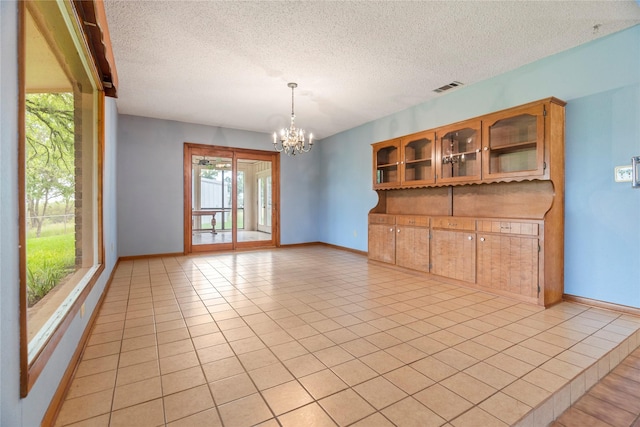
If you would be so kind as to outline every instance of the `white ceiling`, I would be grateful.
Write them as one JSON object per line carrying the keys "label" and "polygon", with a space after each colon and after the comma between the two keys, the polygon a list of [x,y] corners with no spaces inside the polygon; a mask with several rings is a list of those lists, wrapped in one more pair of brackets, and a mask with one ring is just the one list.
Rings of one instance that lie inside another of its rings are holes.
{"label": "white ceiling", "polygon": [[456,80],[469,85],[639,23],[640,8],[634,0],[584,1],[308,1],[158,1],[106,0],[105,5],[119,79],[117,106],[120,113],[271,133],[289,123],[291,95],[287,82],[297,82],[295,102],[296,124],[322,138],[413,106],[438,96],[434,89]]}

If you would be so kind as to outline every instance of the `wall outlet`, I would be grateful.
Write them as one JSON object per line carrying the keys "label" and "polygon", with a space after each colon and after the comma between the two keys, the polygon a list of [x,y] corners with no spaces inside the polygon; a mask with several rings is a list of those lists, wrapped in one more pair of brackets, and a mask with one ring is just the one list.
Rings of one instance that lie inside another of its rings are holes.
{"label": "wall outlet", "polygon": [[614,179],[615,177],[615,182],[631,182],[632,180],[632,167],[633,166],[630,165],[626,166],[619,166],[615,167],[615,172]]}
{"label": "wall outlet", "polygon": [[353,232],[353,236],[356,237],[357,237],[357,230],[354,230]]}

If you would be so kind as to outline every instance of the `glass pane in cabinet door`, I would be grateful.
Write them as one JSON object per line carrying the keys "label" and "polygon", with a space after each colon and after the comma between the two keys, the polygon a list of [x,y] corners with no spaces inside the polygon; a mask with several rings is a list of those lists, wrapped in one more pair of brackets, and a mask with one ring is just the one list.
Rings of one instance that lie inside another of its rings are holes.
{"label": "glass pane in cabinet door", "polygon": [[376,174],[376,183],[378,184],[398,182],[398,149],[395,147],[388,147],[382,148],[377,151],[376,158],[377,169]]}
{"label": "glass pane in cabinet door", "polygon": [[424,181],[433,180],[434,174],[432,166],[433,140],[429,138],[420,138],[409,142],[404,145],[404,182],[417,181]]}
{"label": "glass pane in cabinet door", "polygon": [[524,114],[517,116],[497,121],[494,125],[490,126],[489,133],[489,147],[490,151],[489,162],[489,173],[506,173],[520,171],[537,170],[537,142],[538,138],[537,129],[537,117],[529,114]]}
{"label": "glass pane in cabinet door", "polygon": [[447,133],[441,138],[442,166],[441,178],[471,177],[480,175],[479,133],[476,129],[466,128]]}

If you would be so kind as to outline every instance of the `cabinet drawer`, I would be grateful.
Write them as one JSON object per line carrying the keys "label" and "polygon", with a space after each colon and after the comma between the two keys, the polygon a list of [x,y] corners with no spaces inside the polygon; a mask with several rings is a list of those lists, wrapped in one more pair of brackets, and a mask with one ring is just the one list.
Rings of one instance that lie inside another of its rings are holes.
{"label": "cabinet drawer", "polygon": [[372,224],[387,224],[394,225],[395,223],[395,215],[377,214],[369,214],[369,223]]}
{"label": "cabinet drawer", "polygon": [[401,225],[421,227],[429,227],[429,217],[404,215],[400,215],[396,217],[396,224]]}
{"label": "cabinet drawer", "polygon": [[434,217],[432,220],[432,228],[450,229],[457,230],[465,230],[472,231],[476,230],[476,220],[472,218],[454,217]]}
{"label": "cabinet drawer", "polygon": [[478,220],[478,229],[479,231],[495,233],[512,234],[535,236],[539,236],[539,226],[537,223],[505,221],[483,220]]}

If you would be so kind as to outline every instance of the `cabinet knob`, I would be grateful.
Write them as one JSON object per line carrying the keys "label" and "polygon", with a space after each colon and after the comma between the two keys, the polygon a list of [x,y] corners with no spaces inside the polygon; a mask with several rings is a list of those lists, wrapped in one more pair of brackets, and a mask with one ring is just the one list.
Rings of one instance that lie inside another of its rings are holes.
{"label": "cabinet knob", "polygon": [[400,229],[399,230],[398,228],[397,233],[400,233]]}
{"label": "cabinet knob", "polygon": [[488,151],[488,147],[486,145],[483,149],[484,151]]}
{"label": "cabinet knob", "polygon": [[486,240],[484,239],[486,238],[482,237],[481,236],[480,241],[484,242]]}
{"label": "cabinet knob", "polygon": [[393,232],[393,228],[389,228],[391,229],[388,231]]}
{"label": "cabinet knob", "polygon": [[469,241],[473,240],[473,237],[472,236],[468,236],[468,240],[471,240]]}

